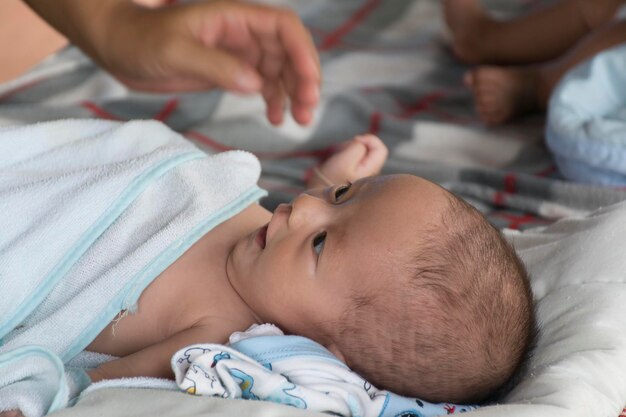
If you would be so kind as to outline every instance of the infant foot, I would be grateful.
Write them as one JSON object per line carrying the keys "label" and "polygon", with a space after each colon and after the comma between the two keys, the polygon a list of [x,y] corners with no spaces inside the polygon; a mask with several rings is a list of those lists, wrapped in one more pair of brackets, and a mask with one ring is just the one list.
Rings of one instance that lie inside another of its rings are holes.
{"label": "infant foot", "polygon": [[485,66],[469,71],[465,76],[464,81],[467,87],[471,89],[474,95],[476,111],[483,122],[490,125],[496,125],[504,123],[518,116],[540,109],[538,94],[538,75],[535,69],[529,68],[517,68],[489,67]]}
{"label": "infant foot", "polygon": [[487,50],[486,39],[496,23],[487,13],[480,3],[480,0],[443,0],[443,7],[445,20],[452,34],[452,49],[457,58],[463,62],[471,64],[477,64],[485,62],[488,58],[486,55]]}

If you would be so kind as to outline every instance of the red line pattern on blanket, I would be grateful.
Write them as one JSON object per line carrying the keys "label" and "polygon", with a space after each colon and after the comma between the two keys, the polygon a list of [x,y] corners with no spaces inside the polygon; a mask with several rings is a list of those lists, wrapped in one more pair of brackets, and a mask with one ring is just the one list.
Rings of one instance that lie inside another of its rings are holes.
{"label": "red line pattern on blanket", "polygon": [[401,120],[414,119],[422,113],[426,113],[438,120],[455,124],[465,125],[470,124],[479,124],[478,119],[474,117],[461,117],[453,114],[437,106],[440,103],[457,93],[465,93],[460,87],[457,91],[449,90],[451,91],[437,90],[433,91],[423,96],[416,102],[412,104],[406,104],[396,100],[397,105],[401,108],[401,112],[393,116]]}
{"label": "red line pattern on blanket", "polygon": [[196,131],[190,131],[192,130],[185,132],[184,131],[183,135],[188,138],[199,142],[217,152],[222,152],[231,150],[235,149],[235,148],[224,145],[207,136],[200,133]]}
{"label": "red line pattern on blanket", "polygon": [[361,7],[341,26],[336,30],[327,36],[321,43],[319,47],[319,51],[325,51],[331,49],[340,43],[343,37],[349,33],[364,20],[378,7],[382,0],[369,0]]}
{"label": "red line pattern on blanket", "polygon": [[21,93],[42,82],[46,78],[41,78],[29,82],[9,90],[1,95],[0,96],[0,103],[9,99],[15,95]]}
{"label": "red line pattern on blanket", "polygon": [[[128,119],[117,116],[104,109],[93,101],[86,100],[80,103],[82,107],[88,110],[94,115],[99,118],[107,120],[120,121],[127,121]],[[151,118],[163,122],[165,122],[174,113],[178,106],[179,102],[179,98],[174,98],[167,101],[157,113]]]}
{"label": "red line pattern on blanket", "polygon": [[[332,155],[337,151],[337,147],[333,144],[320,149],[310,150],[305,150],[282,152],[251,152],[260,159],[275,159],[298,158],[314,158],[321,162],[323,161]],[[183,133],[183,135],[204,145],[217,152],[221,152],[239,149],[238,148],[225,145],[206,135],[195,131],[188,131]]]}
{"label": "red line pattern on blanket", "polygon": [[157,113],[154,117],[155,120],[162,121],[162,122],[167,120],[170,116],[176,109],[177,108],[179,103],[179,98],[175,98],[168,101],[159,113]]}
{"label": "red line pattern on blanket", "polygon": [[506,193],[498,191],[494,192],[494,193],[492,201],[495,206],[497,206],[501,207],[505,206],[506,200]]}
{"label": "red line pattern on blanket", "polygon": [[516,175],[513,173],[509,173],[505,176],[504,181],[504,186],[505,192],[510,193],[515,193],[516,191]]}
{"label": "red line pattern on blanket", "polygon": [[552,175],[553,174],[557,173],[557,169],[555,165],[551,165],[551,166],[536,173],[535,174],[536,176],[541,177],[548,177]]}
{"label": "red line pattern on blanket", "polygon": [[93,102],[88,100],[81,102],[82,107],[90,111],[94,115],[99,118],[107,120],[120,121],[125,121],[128,119],[123,119],[105,110]]}
{"label": "red line pattern on blanket", "polygon": [[531,214],[523,214],[519,215],[515,214],[497,212],[492,214],[507,221],[508,221],[507,228],[517,230],[522,226],[528,224],[538,225],[539,224],[548,224],[552,221],[544,220]]}
{"label": "red line pattern on blanket", "polygon": [[368,130],[369,133],[376,135],[379,133],[382,119],[382,115],[379,111],[372,113],[370,117],[370,124]]}
{"label": "red line pattern on blanket", "polygon": [[398,105],[402,108],[402,112],[396,116],[399,118],[410,118],[415,115],[426,111],[430,109],[430,107],[445,98],[448,94],[443,91],[436,90],[430,93],[429,93],[422,97],[416,102],[412,104],[408,105],[398,102]]}

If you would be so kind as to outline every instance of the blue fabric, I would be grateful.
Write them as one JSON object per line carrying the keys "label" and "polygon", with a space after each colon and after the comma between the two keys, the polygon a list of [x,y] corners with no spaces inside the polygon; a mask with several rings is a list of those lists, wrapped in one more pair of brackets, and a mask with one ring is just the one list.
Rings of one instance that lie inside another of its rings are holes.
{"label": "blue fabric", "polygon": [[[324,363],[350,372],[349,368],[329,351],[318,343],[305,337],[288,335],[280,336],[273,335],[252,337],[244,339],[232,344],[232,348],[254,360],[266,368],[280,373],[297,386],[307,386],[297,378],[304,376],[308,370],[313,369],[324,372],[320,369]],[[387,391],[379,391],[364,380],[359,380],[359,387],[371,401],[365,402],[359,401],[357,396],[347,396],[353,400],[355,404],[348,404],[353,415],[375,415],[379,417],[424,417],[468,412],[477,408],[473,405],[459,405],[448,403],[434,404],[415,398],[404,397]],[[312,383],[312,376],[307,381],[312,387],[316,384],[328,388],[334,385],[341,386],[340,373],[331,373],[329,368],[325,368],[328,380],[323,380],[318,376],[316,383]],[[206,347],[220,348],[220,345],[203,345]],[[333,396],[339,395],[337,390]],[[230,359],[232,357],[221,355]],[[419,380],[418,374],[415,381]]]}
{"label": "blue fabric", "polygon": [[549,105],[546,135],[547,145],[553,153],[558,167],[566,178],[580,182],[622,186],[626,184],[626,43],[606,51],[578,66],[568,73],[553,92]]}
{"label": "blue fabric", "polygon": [[337,359],[331,352],[319,344],[307,338],[299,336],[288,335],[284,336],[262,336],[244,339],[231,345],[231,347],[248,356],[264,366],[270,365],[274,361],[293,358],[308,358],[312,357],[323,358],[335,363],[336,365],[347,368],[345,364]]}

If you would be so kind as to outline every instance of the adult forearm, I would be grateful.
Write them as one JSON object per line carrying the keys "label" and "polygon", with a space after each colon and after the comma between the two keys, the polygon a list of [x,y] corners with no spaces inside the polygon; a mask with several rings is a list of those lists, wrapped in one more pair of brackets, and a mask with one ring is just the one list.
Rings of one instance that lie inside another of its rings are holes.
{"label": "adult forearm", "polygon": [[107,40],[107,34],[115,27],[114,22],[137,8],[130,0],[24,0],[25,3],[52,26],[85,52],[98,61],[102,59],[100,51],[104,50],[104,44]]}

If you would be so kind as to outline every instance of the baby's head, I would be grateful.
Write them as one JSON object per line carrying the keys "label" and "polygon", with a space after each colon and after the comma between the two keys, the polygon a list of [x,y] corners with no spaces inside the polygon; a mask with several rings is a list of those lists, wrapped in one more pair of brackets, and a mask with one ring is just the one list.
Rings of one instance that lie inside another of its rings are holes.
{"label": "baby's head", "polygon": [[423,222],[413,240],[395,261],[395,273],[389,277],[383,293],[370,292],[367,288],[355,288],[352,302],[338,321],[334,340],[350,365],[369,380],[393,391],[438,402],[476,403],[505,389],[527,355],[536,333],[532,297],[525,269],[512,249],[497,230],[473,207],[442,189],[435,191],[442,199],[430,213],[428,222]]}
{"label": "baby's head", "polygon": [[378,387],[435,402],[477,402],[492,394],[509,381],[527,354],[534,335],[534,320],[531,293],[523,266],[499,233],[475,209],[433,183],[409,174],[361,179],[353,184],[313,190],[296,198],[291,204],[278,206],[269,225],[238,242],[228,259],[227,268],[231,283],[260,321],[275,323],[288,333],[299,334],[316,340],[344,359],[348,365]]}

